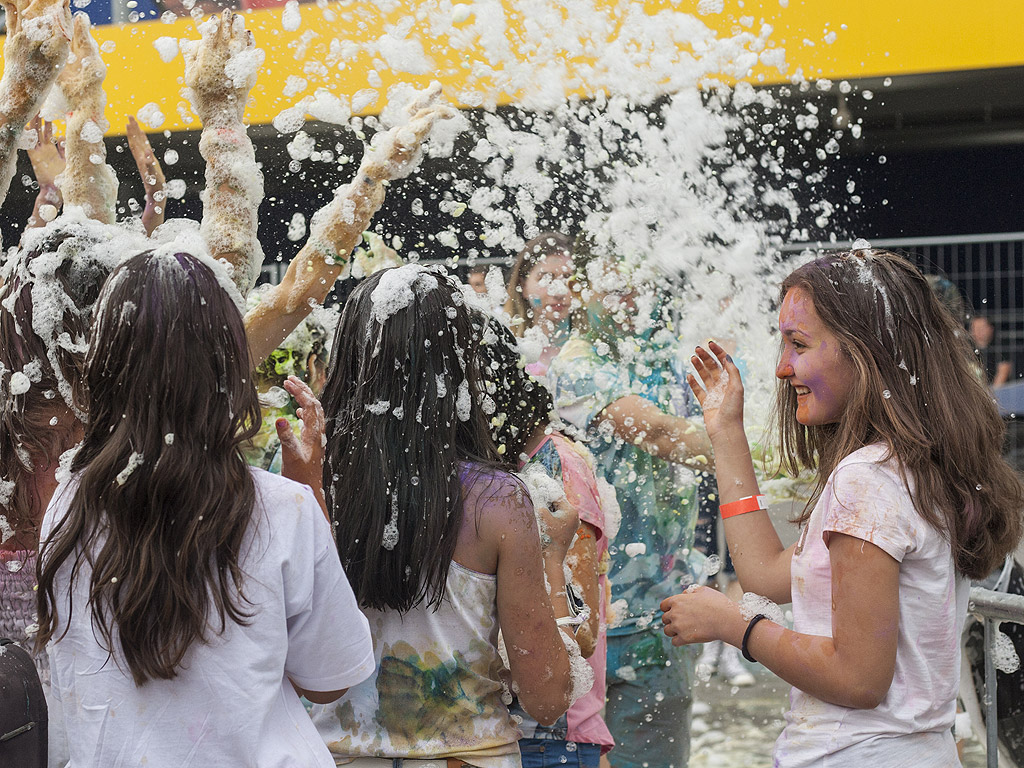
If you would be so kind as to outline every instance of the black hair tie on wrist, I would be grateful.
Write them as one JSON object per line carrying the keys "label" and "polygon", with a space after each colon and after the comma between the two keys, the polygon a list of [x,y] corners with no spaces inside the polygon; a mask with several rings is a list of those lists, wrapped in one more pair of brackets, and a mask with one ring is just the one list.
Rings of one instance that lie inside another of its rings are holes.
{"label": "black hair tie on wrist", "polygon": [[748,644],[751,633],[755,625],[760,621],[769,618],[763,614],[756,614],[749,622],[744,634],[741,645],[742,656],[748,661],[752,663],[758,663],[756,659],[749,654]]}

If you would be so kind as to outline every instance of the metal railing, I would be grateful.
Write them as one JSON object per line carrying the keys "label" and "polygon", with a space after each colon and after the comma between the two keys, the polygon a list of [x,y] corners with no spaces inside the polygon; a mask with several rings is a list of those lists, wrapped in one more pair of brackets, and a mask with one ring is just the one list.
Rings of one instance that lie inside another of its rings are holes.
{"label": "metal railing", "polygon": [[987,768],[998,768],[998,724],[996,690],[997,686],[995,665],[993,658],[994,645],[999,622],[1007,621],[1024,625],[1024,595],[1009,594],[976,587],[971,590],[968,608],[968,612],[982,618],[984,622],[985,666],[985,691],[982,703],[985,707],[986,744]]}
{"label": "metal railing", "polygon": [[[942,275],[955,284],[964,298],[971,313],[988,317],[998,331],[991,349],[1012,359],[1017,351],[1024,348],[1024,232],[1012,232],[954,236],[871,239],[871,246],[905,253],[923,272]],[[845,250],[853,246],[851,241],[814,241],[784,244],[779,249],[786,254],[831,250]],[[1023,371],[1017,370],[1013,376],[1019,376]]]}

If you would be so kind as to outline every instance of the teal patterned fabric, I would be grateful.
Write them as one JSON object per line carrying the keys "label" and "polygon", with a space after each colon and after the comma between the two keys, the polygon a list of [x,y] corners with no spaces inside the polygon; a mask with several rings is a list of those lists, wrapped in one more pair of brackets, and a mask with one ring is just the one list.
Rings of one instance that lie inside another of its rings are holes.
{"label": "teal patterned fabric", "polygon": [[609,422],[596,429],[594,419],[609,405],[628,394],[641,396],[672,415],[687,416],[694,410],[684,376],[684,363],[675,353],[673,344],[629,341],[613,355],[609,345],[573,337],[551,364],[548,375],[557,411],[562,418],[587,433],[598,473],[615,488],[622,514],[621,528],[610,549],[612,596],[617,622],[608,629],[611,636],[642,631],[660,616],[659,603],[694,582],[704,557],[692,549],[698,508],[695,474],[684,467],[663,461],[611,435]]}

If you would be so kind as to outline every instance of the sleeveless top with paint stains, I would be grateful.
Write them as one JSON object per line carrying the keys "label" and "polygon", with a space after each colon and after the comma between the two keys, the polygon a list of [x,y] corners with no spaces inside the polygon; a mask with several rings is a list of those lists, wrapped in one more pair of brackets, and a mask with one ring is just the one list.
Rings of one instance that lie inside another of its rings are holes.
{"label": "sleeveless top with paint stains", "polygon": [[[373,640],[376,669],[369,679],[350,689],[338,702],[312,707],[312,718],[339,766],[357,757],[426,758],[458,758],[478,768],[520,768],[519,733],[503,698],[502,661],[498,653],[497,576],[473,571],[453,561],[449,564],[444,601],[436,611],[422,603],[403,615],[394,610],[380,611],[363,607]],[[504,473],[468,472],[469,464],[461,471],[466,509],[476,509],[481,516],[487,515],[489,504],[498,503],[507,493],[483,493],[493,480],[503,486],[514,481]]]}

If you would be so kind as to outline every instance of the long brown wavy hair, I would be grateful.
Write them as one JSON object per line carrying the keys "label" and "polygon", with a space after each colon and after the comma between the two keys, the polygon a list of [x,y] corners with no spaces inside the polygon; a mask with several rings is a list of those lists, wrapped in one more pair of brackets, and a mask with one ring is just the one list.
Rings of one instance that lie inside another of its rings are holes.
{"label": "long brown wavy hair", "polygon": [[[157,255],[149,252],[130,258],[114,271],[102,291],[86,362],[87,420],[83,444],[70,469],[79,476],[67,513],[40,547],[38,588],[39,648],[57,635],[64,595],[56,594],[57,572],[70,563],[70,581],[87,577],[92,623],[113,656],[115,643],[137,686],[152,678],[172,679],[193,643],[206,641],[209,631],[223,632],[228,620],[241,624],[248,620],[239,555],[257,501],[254,482],[239,447],[257,432],[260,415],[242,317],[208,266],[187,253]],[[68,594],[68,618],[74,609]]]}
{"label": "long brown wavy hair", "polygon": [[[0,297],[0,511],[16,534],[35,540],[47,499],[39,499],[34,474],[56,463],[60,455],[78,442],[82,409],[82,374],[93,309],[103,283],[112,268],[112,262],[97,256],[95,245],[86,232],[54,225],[32,238],[30,247],[15,252],[5,266]],[[27,377],[31,386],[11,386],[24,381],[18,374]]]}
{"label": "long brown wavy hair", "polygon": [[553,255],[571,257],[573,253],[573,239],[561,233],[553,231],[545,231],[527,242],[517,256],[510,273],[507,286],[508,298],[505,305],[505,309],[513,320],[512,329],[516,335],[522,336],[523,332],[533,326],[533,310],[522,295],[522,287],[530,272],[545,258]]}
{"label": "long brown wavy hair", "polygon": [[811,498],[797,522],[805,523],[831,474],[843,457],[871,443],[884,443],[900,471],[918,513],[949,540],[957,569],[970,578],[984,578],[1014,549],[1024,530],[1024,486],[1000,454],[1005,428],[992,397],[975,374],[972,346],[958,320],[939,302],[924,276],[907,259],[883,250],[859,250],[823,256],[796,269],[781,285],[780,301],[796,286],[807,293],[826,328],[836,336],[856,371],[848,405],[839,423],[808,427],[797,422],[795,389],[781,380],[777,389],[777,410],[784,466],[795,474],[802,468],[817,469],[817,482]]}

